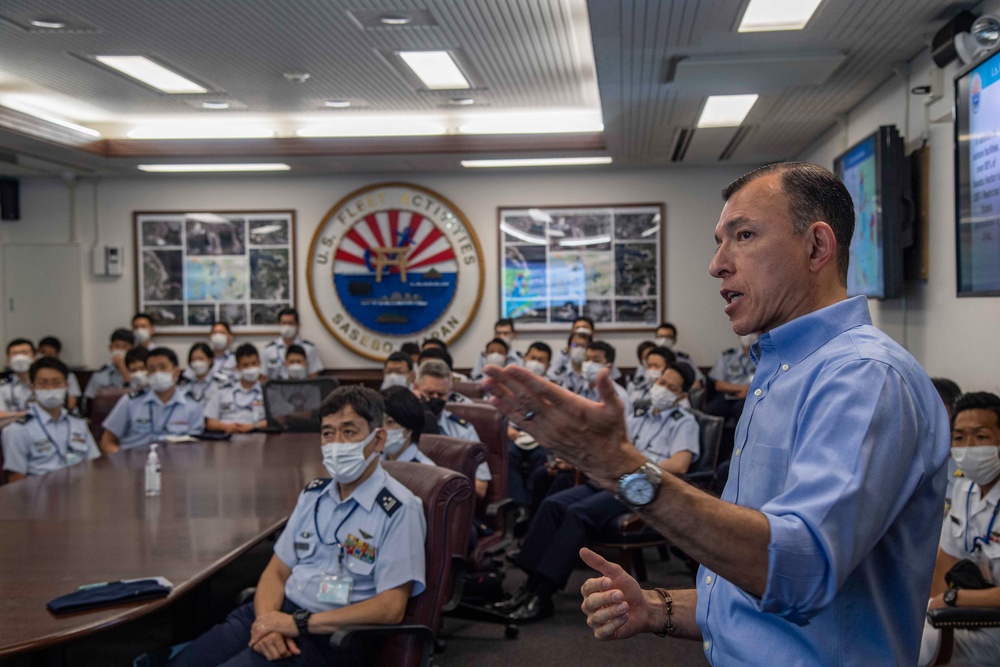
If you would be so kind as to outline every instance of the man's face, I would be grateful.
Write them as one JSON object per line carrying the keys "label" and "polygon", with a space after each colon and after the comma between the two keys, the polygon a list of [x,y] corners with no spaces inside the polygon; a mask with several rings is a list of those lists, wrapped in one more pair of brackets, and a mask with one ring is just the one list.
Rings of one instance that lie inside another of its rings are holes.
{"label": "man's face", "polygon": [[129,373],[143,372],[147,370],[145,362],[141,361],[134,361],[128,364],[128,369]]}
{"label": "man's face", "polygon": [[174,366],[168,357],[160,355],[155,355],[147,358],[145,366],[150,375],[159,372],[169,372],[174,376],[175,382],[178,378],[181,370]]}
{"label": "man's face", "polygon": [[[324,416],[321,421],[321,439],[323,444],[334,443],[359,443],[369,436],[371,430],[366,420],[349,405],[331,415]],[[381,451],[385,441],[384,431],[380,431],[364,449],[364,455],[367,459],[374,451]]]}
{"label": "man's face", "polygon": [[796,234],[788,208],[788,200],[781,188],[781,174],[770,174],[756,179],[730,197],[723,210],[715,232],[718,247],[709,268],[711,275],[722,280],[721,292],[727,303],[724,312],[728,315],[735,333],[743,335],[758,331],[766,332],[810,311],[809,297],[816,280],[810,269],[810,234]]}
{"label": "man's face", "polygon": [[53,347],[48,345],[39,346],[38,350],[42,357],[54,358],[58,358],[59,354],[57,350]]}
{"label": "man's face", "polygon": [[286,314],[279,317],[279,325],[284,326],[298,326],[295,316],[290,314]]}
{"label": "man's face", "polygon": [[384,374],[396,374],[408,376],[411,371],[405,362],[396,360],[386,360],[384,368]]}
{"label": "man's face", "polygon": [[494,331],[495,337],[504,339],[509,342],[514,339],[515,334],[511,325],[504,324],[506,325],[496,325]]}
{"label": "man's face", "polygon": [[489,343],[486,348],[486,354],[500,354],[506,357],[507,355],[507,350],[503,346],[498,343]]}
{"label": "man's face", "polygon": [[19,344],[11,347],[8,351],[8,361],[17,355],[24,355],[34,358],[34,350],[30,344]]}
{"label": "man's face", "polygon": [[648,354],[646,361],[646,370],[656,370],[665,371],[667,364],[666,360],[658,354]]}
{"label": "man's face", "polygon": [[293,353],[287,355],[286,358],[285,364],[288,365],[298,364],[303,366],[307,365],[306,357],[300,354]]}
{"label": "man's face", "polygon": [[573,325],[573,330],[575,331],[578,329],[585,329],[589,331],[593,334],[593,327],[591,327],[590,323],[585,320],[576,320]]}
{"label": "man's face", "polygon": [[673,369],[669,369],[664,371],[662,375],[657,379],[656,384],[660,385],[665,387],[679,397],[684,397],[685,395],[683,388],[683,378],[680,373]]}
{"label": "man's face", "polygon": [[109,348],[112,352],[117,351],[127,352],[132,348],[127,342],[123,341],[114,341],[110,344]]}
{"label": "man's face", "polygon": [[595,362],[603,366],[607,364],[605,352],[603,350],[595,349],[586,349],[585,361]]}
{"label": "man's face", "polygon": [[979,409],[964,410],[956,415],[952,432],[952,448],[980,446],[1000,446],[1000,426],[998,422],[996,413],[991,410]]}
{"label": "man's face", "polygon": [[133,319],[133,329],[140,329],[144,328],[149,330],[151,334],[153,331],[153,326],[151,321],[147,318],[143,317]]}
{"label": "man's face", "polygon": [[451,393],[451,382],[447,379],[428,376],[422,376],[418,383],[418,390],[421,395],[428,400],[437,398],[447,400]]}
{"label": "man's face", "polygon": [[247,368],[260,367],[260,363],[258,355],[249,355],[240,357],[237,361],[237,369],[242,370]]}
{"label": "man's face", "polygon": [[67,387],[66,377],[57,370],[49,368],[42,368],[37,370],[33,384],[34,389],[55,389]]}
{"label": "man's face", "polygon": [[534,360],[543,363],[547,371],[550,364],[550,356],[544,352],[535,348],[530,348],[525,355],[525,361]]}
{"label": "man's face", "polygon": [[676,333],[673,328],[667,327],[661,327],[656,330],[655,338],[669,338],[676,341]]}

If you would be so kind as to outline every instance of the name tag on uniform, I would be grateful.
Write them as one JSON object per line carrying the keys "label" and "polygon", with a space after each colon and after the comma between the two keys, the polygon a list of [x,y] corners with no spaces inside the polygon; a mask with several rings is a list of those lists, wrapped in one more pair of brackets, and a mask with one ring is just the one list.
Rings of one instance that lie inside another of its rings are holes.
{"label": "name tag on uniform", "polygon": [[34,447],[38,452],[43,453],[49,451],[53,446],[47,438],[45,439],[39,440],[34,443]]}

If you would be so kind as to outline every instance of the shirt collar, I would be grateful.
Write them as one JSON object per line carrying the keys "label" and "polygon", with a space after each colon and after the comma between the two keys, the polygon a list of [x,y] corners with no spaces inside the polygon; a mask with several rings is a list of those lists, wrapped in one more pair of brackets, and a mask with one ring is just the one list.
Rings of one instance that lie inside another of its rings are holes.
{"label": "shirt collar", "polygon": [[859,296],[846,299],[790,321],[762,335],[759,341],[751,347],[751,357],[755,365],[759,365],[761,357],[765,354],[776,353],[782,362],[794,364],[800,362],[837,336],[853,328],[872,324],[866,297]]}
{"label": "shirt collar", "polygon": [[[388,475],[382,467],[380,463],[378,463],[375,470],[372,475],[353,491],[348,500],[354,500],[367,511],[371,511],[376,501],[378,494],[386,485]],[[328,487],[328,492],[336,503],[344,502],[340,499],[337,482],[332,481]]]}
{"label": "shirt collar", "polygon": [[[163,404],[165,407],[170,405],[182,403],[184,402],[183,393],[178,385],[175,385],[173,394],[169,401],[165,404]],[[151,388],[146,388],[147,393],[145,401],[147,403],[160,403],[160,400],[155,391]]]}
{"label": "shirt collar", "polygon": [[255,382],[255,384],[249,389],[245,389],[241,381],[237,381],[235,388],[235,391],[245,394],[252,394],[257,393],[261,391],[261,385],[259,381]]}
{"label": "shirt collar", "polygon": [[60,422],[68,417],[68,413],[65,408],[61,408],[58,418],[54,419],[48,411],[36,405],[35,408],[35,412],[37,417],[44,425],[48,425],[54,422]]}

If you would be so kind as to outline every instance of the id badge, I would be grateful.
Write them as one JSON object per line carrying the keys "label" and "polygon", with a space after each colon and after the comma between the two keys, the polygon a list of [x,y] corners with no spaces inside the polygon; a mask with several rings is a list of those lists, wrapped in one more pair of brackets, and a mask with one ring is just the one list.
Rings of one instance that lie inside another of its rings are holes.
{"label": "id badge", "polygon": [[78,453],[72,450],[67,453],[66,459],[67,461],[67,465],[75,465],[82,460],[82,456]]}
{"label": "id badge", "polygon": [[317,599],[322,602],[344,605],[348,605],[353,584],[353,579],[346,571],[341,573],[324,575],[321,579],[317,595]]}

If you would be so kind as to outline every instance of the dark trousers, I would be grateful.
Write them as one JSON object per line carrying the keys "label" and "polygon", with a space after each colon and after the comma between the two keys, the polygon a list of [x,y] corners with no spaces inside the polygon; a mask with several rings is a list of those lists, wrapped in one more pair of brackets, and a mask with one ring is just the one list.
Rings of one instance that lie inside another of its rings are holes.
{"label": "dark trousers", "polygon": [[[277,661],[271,662],[248,646],[252,625],[256,617],[252,601],[229,613],[225,621],[215,626],[199,637],[169,663],[169,667],[206,667],[213,666],[238,667],[260,667],[274,665],[302,667],[357,664],[349,653],[332,648],[329,644],[330,635],[317,635],[313,634],[293,639],[301,651],[300,655]],[[298,608],[286,600],[282,606],[282,612],[291,613]]]}
{"label": "dark trousers", "polygon": [[580,549],[602,529],[620,515],[629,512],[628,508],[610,493],[601,489],[592,481],[546,497],[522,544],[516,559],[516,564],[531,575],[540,575],[560,588],[564,587],[577,562]]}
{"label": "dark trousers", "polygon": [[553,474],[549,470],[547,466],[541,466],[532,474],[529,484],[531,498],[530,513],[532,517],[536,515],[542,503],[548,496],[573,487],[576,480],[576,470],[564,471],[559,471]]}
{"label": "dark trousers", "polygon": [[539,446],[531,450],[524,450],[509,442],[508,447],[508,463],[509,471],[508,494],[518,506],[527,507],[531,505],[531,494],[533,474],[546,463],[548,452],[545,448]]}

